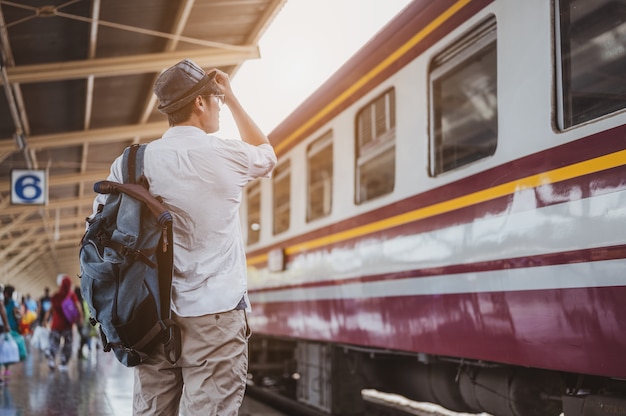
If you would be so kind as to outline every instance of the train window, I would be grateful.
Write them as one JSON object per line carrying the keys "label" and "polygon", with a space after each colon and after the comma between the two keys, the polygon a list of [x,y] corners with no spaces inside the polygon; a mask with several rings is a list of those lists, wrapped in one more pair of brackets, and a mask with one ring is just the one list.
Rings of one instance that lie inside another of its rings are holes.
{"label": "train window", "polygon": [[395,137],[396,125],[395,120],[395,89],[390,89],[369,103],[359,111],[356,118],[356,203],[358,204],[389,193],[393,191],[395,183]]}
{"label": "train window", "polygon": [[273,234],[278,234],[288,230],[290,223],[290,163],[288,161],[277,167],[276,167],[272,176],[273,190],[273,202],[274,206],[273,219]]}
{"label": "train window", "polygon": [[496,47],[496,26],[495,17],[491,17],[470,33],[435,57],[431,63],[429,79],[430,87],[430,134],[431,138],[430,155],[430,173],[434,176],[463,166],[494,154],[497,144],[497,70]]}
{"label": "train window", "polygon": [[250,245],[258,242],[260,238],[260,222],[261,218],[260,213],[260,181],[256,181],[249,185],[246,190],[247,212],[247,222],[248,226],[247,231],[247,244]]}
{"label": "train window", "polygon": [[308,183],[307,221],[311,221],[326,216],[330,214],[332,202],[333,164],[333,151],[332,132],[328,132],[307,147]]}
{"label": "train window", "polygon": [[626,70],[626,5],[623,1],[609,0],[558,0],[557,5],[557,28],[556,33],[558,40],[557,51],[558,83],[560,87],[557,92],[559,100],[558,113],[560,129],[564,129],[599,117],[626,108],[626,84],[624,77]]}

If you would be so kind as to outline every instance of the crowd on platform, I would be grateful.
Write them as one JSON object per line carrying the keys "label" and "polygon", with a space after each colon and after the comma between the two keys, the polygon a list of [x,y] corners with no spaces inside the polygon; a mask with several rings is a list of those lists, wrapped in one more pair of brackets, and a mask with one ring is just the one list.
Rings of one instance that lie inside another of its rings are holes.
{"label": "crowd on platform", "polygon": [[[96,335],[96,330],[89,322],[89,311],[81,295],[80,287],[74,286],[70,277],[61,273],[57,277],[58,288],[52,293],[48,286],[37,300],[28,293],[22,295],[15,286],[0,284],[0,299],[5,308],[0,308],[0,386],[10,375],[10,367],[25,360],[30,350],[42,350],[48,359],[48,364],[51,371],[58,369],[64,372],[73,353],[72,346],[74,334],[80,336],[80,346],[77,352],[78,358],[84,359],[92,349],[93,340]],[[74,316],[70,313],[74,309]]]}

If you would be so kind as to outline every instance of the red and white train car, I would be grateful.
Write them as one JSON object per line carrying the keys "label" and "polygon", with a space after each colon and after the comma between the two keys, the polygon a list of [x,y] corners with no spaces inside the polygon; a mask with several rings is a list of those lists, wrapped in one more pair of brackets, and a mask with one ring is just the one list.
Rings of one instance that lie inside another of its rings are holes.
{"label": "red and white train car", "polygon": [[280,159],[272,179],[257,181],[247,188],[241,215],[247,237],[252,331],[251,370],[254,375],[297,374],[293,394],[301,401],[338,415],[363,414],[362,404],[353,400],[362,388],[371,387],[437,403],[454,410],[505,415],[594,415],[609,408],[615,414],[626,414],[626,45],[626,0],[416,0],[395,18],[269,135]]}

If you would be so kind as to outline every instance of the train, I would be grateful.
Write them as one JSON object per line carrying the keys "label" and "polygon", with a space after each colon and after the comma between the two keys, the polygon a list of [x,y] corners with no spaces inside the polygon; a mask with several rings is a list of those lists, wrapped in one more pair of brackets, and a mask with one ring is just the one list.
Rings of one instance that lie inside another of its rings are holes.
{"label": "train", "polygon": [[415,0],[403,9],[269,134],[279,159],[273,176],[250,183],[244,191],[240,215],[247,249],[248,289],[251,302],[250,382],[272,388],[316,410],[335,415],[368,415],[368,401],[362,393],[371,389],[440,405],[453,411],[508,416],[626,414],[626,2],[622,0]]}

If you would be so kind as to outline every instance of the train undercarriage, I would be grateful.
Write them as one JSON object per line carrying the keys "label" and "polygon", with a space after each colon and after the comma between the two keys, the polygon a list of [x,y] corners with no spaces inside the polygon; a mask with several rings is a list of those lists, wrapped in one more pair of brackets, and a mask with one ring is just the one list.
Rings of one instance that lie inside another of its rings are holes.
{"label": "train undercarriage", "polygon": [[425,354],[409,354],[351,346],[253,335],[250,345],[250,372],[253,384],[270,388],[290,398],[317,410],[337,416],[353,416],[368,415],[368,402],[362,396],[363,389],[374,389],[381,392],[398,394],[414,401],[434,403],[453,411],[467,413],[487,413],[494,416],[576,416],[626,415],[626,380],[567,373]]}

